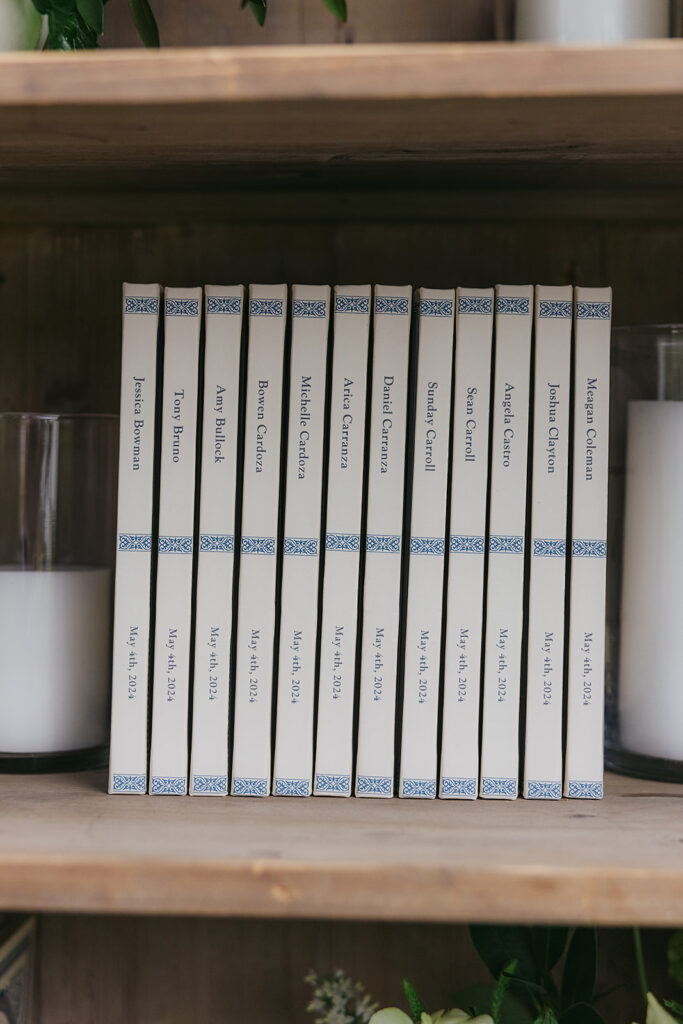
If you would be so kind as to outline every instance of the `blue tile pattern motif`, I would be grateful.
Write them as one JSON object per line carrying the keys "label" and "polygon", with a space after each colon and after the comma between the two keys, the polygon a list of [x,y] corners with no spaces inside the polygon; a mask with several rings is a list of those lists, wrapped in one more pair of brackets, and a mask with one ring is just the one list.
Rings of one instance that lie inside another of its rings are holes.
{"label": "blue tile pattern motif", "polygon": [[223,775],[194,775],[192,778],[192,792],[197,795],[208,794],[227,795],[227,777]]}
{"label": "blue tile pattern motif", "polygon": [[489,296],[468,296],[460,295],[458,301],[458,314],[492,315],[493,310],[493,299]]}
{"label": "blue tile pattern motif", "polygon": [[388,296],[376,296],[375,303],[375,311],[377,314],[392,315],[408,315],[410,310],[410,302],[408,296],[400,296],[396,297]]}
{"label": "blue tile pattern motif", "polygon": [[207,296],[207,314],[222,314],[239,315],[241,311],[242,299],[238,296]]}
{"label": "blue tile pattern motif", "polygon": [[487,796],[507,798],[513,798],[517,796],[517,789],[518,783],[516,778],[502,778],[484,777],[482,780],[482,786],[481,790],[482,796]]}
{"label": "blue tile pattern motif", "polygon": [[241,778],[237,777],[232,779],[232,796],[268,797],[268,783],[266,778]]}
{"label": "blue tile pattern motif", "polygon": [[220,535],[216,534],[200,534],[200,544],[199,548],[200,552],[213,552],[234,553],[234,536],[225,534]]}
{"label": "blue tile pattern motif", "polygon": [[436,782],[432,779],[411,779],[405,778],[401,780],[401,796],[408,798],[425,798],[430,799],[436,797]]}
{"label": "blue tile pattern motif", "polygon": [[566,553],[566,543],[565,539],[534,538],[533,543],[533,555],[536,557],[565,557]]}
{"label": "blue tile pattern motif", "polygon": [[166,316],[199,316],[199,300],[186,298],[173,298],[167,297],[165,303],[165,310]]}
{"label": "blue tile pattern motif", "polygon": [[369,297],[364,295],[357,296],[337,294],[335,300],[335,313],[365,314],[369,314]]}
{"label": "blue tile pattern motif", "polygon": [[193,538],[190,536],[176,536],[160,535],[158,541],[158,549],[159,553],[170,554],[175,553],[192,554],[193,548]]}
{"label": "blue tile pattern motif", "polygon": [[315,780],[315,788],[316,794],[323,794],[327,793],[336,794],[350,795],[351,789],[351,776],[347,774],[325,774],[317,774]]}
{"label": "blue tile pattern motif", "polygon": [[393,781],[391,777],[366,776],[358,776],[356,784],[356,794],[360,796],[364,795],[393,796]]}
{"label": "blue tile pattern motif", "polygon": [[561,799],[562,791],[561,782],[557,781],[529,780],[526,786],[526,791],[525,795],[527,799],[540,799],[557,800]]}
{"label": "blue tile pattern motif", "polygon": [[327,302],[323,299],[310,300],[306,299],[295,299],[293,303],[293,317],[316,318],[325,318],[327,311]]}
{"label": "blue tile pattern motif", "polygon": [[608,302],[582,301],[577,303],[576,312],[577,319],[592,319],[609,320],[611,315],[611,304]]}
{"label": "blue tile pattern motif", "polygon": [[152,541],[151,534],[119,534],[118,551],[134,551],[151,552],[152,548]]}
{"label": "blue tile pattern motif", "polygon": [[410,553],[418,555],[431,555],[442,556],[445,552],[445,540],[441,537],[411,537],[410,542]]}
{"label": "blue tile pattern motif", "polygon": [[157,315],[159,310],[159,300],[157,296],[126,296],[124,304],[124,313],[129,314]]}
{"label": "blue tile pattern motif", "polygon": [[576,781],[568,780],[568,797],[576,799],[603,799],[603,781]]}
{"label": "blue tile pattern motif", "polygon": [[491,535],[489,539],[489,553],[504,553],[523,554],[524,551],[523,536],[495,535]]}
{"label": "blue tile pattern motif", "polygon": [[538,312],[539,318],[555,318],[570,319],[572,315],[572,304],[571,300],[541,300],[539,303],[539,310]]}
{"label": "blue tile pattern motif", "polygon": [[401,538],[397,535],[368,534],[366,540],[366,551],[377,553],[400,553],[401,547]]}
{"label": "blue tile pattern motif", "polygon": [[186,777],[153,776],[151,780],[150,793],[157,795],[185,795],[186,791]]}
{"label": "blue tile pattern motif", "polygon": [[132,794],[146,794],[146,774],[115,774],[112,778],[112,789],[113,793]]}
{"label": "blue tile pattern motif", "polygon": [[318,538],[285,537],[284,542],[284,554],[287,555],[313,556],[317,556],[318,552]]}
{"label": "blue tile pattern motif", "polygon": [[276,778],[274,782],[273,794],[276,796],[293,797],[308,797],[310,794],[310,779],[292,779]]}
{"label": "blue tile pattern motif", "polygon": [[449,549],[451,553],[474,553],[483,554],[485,551],[485,540],[484,536],[456,535],[451,535]]}
{"label": "blue tile pattern motif", "polygon": [[530,307],[529,299],[527,297],[509,296],[498,296],[496,304],[496,310],[498,314],[509,315],[529,315]]}
{"label": "blue tile pattern motif", "polygon": [[283,315],[283,300],[279,299],[250,298],[249,311],[250,316],[270,316],[274,317]]}
{"label": "blue tile pattern motif", "polygon": [[336,533],[327,533],[325,543],[326,551],[347,551],[356,552],[360,551],[360,534]]}
{"label": "blue tile pattern motif", "polygon": [[243,536],[241,542],[241,554],[269,555],[276,555],[276,541],[275,537],[251,537]]}
{"label": "blue tile pattern motif", "polygon": [[477,794],[477,778],[459,778],[443,777],[441,780],[441,793],[442,797],[447,797],[476,798]]}
{"label": "blue tile pattern motif", "polygon": [[592,539],[574,539],[572,542],[572,557],[581,557],[606,558],[607,552],[607,544],[606,540]]}
{"label": "blue tile pattern motif", "polygon": [[423,298],[420,304],[419,311],[421,316],[446,317],[451,317],[453,314],[453,302],[449,299],[443,299]]}

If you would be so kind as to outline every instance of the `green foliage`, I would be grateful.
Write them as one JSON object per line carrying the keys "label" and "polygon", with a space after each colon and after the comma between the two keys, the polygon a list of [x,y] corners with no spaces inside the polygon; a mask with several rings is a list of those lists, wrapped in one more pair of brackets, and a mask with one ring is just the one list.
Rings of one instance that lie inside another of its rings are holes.
{"label": "green foliage", "polygon": [[501,974],[496,982],[491,1001],[491,1014],[495,1024],[501,1024],[505,998],[518,966],[517,961],[513,960]]}
{"label": "green foliage", "polygon": [[128,0],[132,16],[140,37],[145,46],[149,48],[158,48],[160,44],[159,32],[156,20],[150,5],[149,0]]}
{"label": "green foliage", "polygon": [[671,938],[668,945],[668,966],[669,976],[683,986],[683,931],[677,931]]}
{"label": "green foliage", "polygon": [[593,998],[597,967],[597,937],[595,928],[577,928],[574,933],[570,942],[563,975],[561,990],[561,1005],[563,1010],[567,1010],[576,1004],[590,1004]]}
{"label": "green foliage", "polygon": [[323,2],[334,15],[342,22],[346,22],[348,16],[346,0],[323,0]]}
{"label": "green foliage", "polygon": [[[48,17],[48,32],[45,49],[60,50],[92,49],[98,47],[98,37],[104,32],[104,6],[107,0],[32,0],[38,12]],[[135,23],[143,43],[147,46],[159,46],[159,35],[157,25],[148,0],[129,0],[129,6]]]}
{"label": "green foliage", "polygon": [[412,985],[407,979],[403,979],[403,986],[405,995],[408,1002],[411,1016],[415,1024],[420,1024],[422,1014],[427,1011],[425,1005]]}

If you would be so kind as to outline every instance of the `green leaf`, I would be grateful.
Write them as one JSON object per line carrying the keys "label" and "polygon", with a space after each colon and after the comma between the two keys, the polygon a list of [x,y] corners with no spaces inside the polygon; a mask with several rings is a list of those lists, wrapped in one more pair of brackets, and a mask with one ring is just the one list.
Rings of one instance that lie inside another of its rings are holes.
{"label": "green leaf", "polygon": [[97,35],[102,35],[104,28],[104,19],[103,0],[76,0],[77,9],[84,21]]}
{"label": "green leaf", "polygon": [[576,1003],[561,1014],[559,1020],[559,1024],[605,1024],[603,1017],[591,1006],[585,1003]]}
{"label": "green leaf", "polygon": [[496,980],[512,961],[517,961],[518,967],[516,976],[535,981],[540,980],[536,967],[533,953],[529,939],[529,929],[517,926],[479,925],[471,925],[470,934],[473,943],[482,960]]}
{"label": "green leaf", "polygon": [[667,951],[669,976],[683,986],[683,931],[677,931],[672,936],[669,942]]}
{"label": "green leaf", "polygon": [[502,1024],[502,1014],[504,999],[517,968],[517,961],[512,961],[501,975],[496,983],[492,997],[491,1008],[491,1015],[495,1024]]}
{"label": "green leaf", "polygon": [[403,986],[404,990],[409,1006],[411,1015],[416,1024],[420,1024],[422,1013],[426,1011],[425,1005],[412,985],[407,979],[403,979]]}
{"label": "green leaf", "polygon": [[342,22],[346,22],[348,17],[346,0],[323,0],[323,2],[328,9]]}
{"label": "green leaf", "polygon": [[66,14],[52,9],[48,16],[48,33],[45,44],[46,50],[76,50],[97,48],[97,34],[83,20],[77,11]]}
{"label": "green leaf", "polygon": [[128,0],[133,19],[141,39],[144,45],[149,48],[158,48],[160,44],[159,32],[157,23],[154,14],[150,5],[149,0]]}
{"label": "green leaf", "polygon": [[561,958],[566,946],[569,933],[569,929],[564,927],[533,927],[529,929],[531,946],[537,970],[537,976],[542,977],[552,971]]}
{"label": "green leaf", "polygon": [[561,1008],[565,1010],[577,1003],[592,1003],[596,976],[597,954],[597,937],[595,928],[576,928],[570,942],[564,969],[561,991]]}
{"label": "green leaf", "polygon": [[267,0],[242,0],[242,9],[248,6],[251,10],[253,14],[260,26],[264,26],[267,12]]}

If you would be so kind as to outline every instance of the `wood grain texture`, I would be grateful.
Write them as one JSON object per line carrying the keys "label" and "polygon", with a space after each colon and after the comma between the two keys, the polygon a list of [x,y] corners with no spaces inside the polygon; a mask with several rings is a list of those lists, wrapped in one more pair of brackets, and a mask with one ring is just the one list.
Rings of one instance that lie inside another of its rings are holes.
{"label": "wood grain texture", "polygon": [[417,801],[156,798],[106,796],[103,773],[79,775],[5,778],[0,789],[0,908],[138,913],[383,920],[631,923],[683,924],[682,788],[610,777],[604,802],[513,803]]}

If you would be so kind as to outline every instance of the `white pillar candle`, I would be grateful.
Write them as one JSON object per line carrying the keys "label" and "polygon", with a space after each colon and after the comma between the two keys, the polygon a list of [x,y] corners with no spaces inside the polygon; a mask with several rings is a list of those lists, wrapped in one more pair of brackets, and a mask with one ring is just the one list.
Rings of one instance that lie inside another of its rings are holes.
{"label": "white pillar candle", "polygon": [[517,0],[516,27],[516,38],[520,40],[566,43],[587,43],[612,44],[628,40],[667,37],[669,33],[669,0]]}
{"label": "white pillar candle", "polygon": [[657,757],[683,761],[683,677],[681,673],[683,585],[683,401],[636,401],[628,403],[624,538],[619,673],[619,716],[621,745],[625,751]]}
{"label": "white pillar candle", "polygon": [[12,567],[1,567],[0,572],[0,754],[45,754],[95,747],[106,743],[110,681],[110,631],[111,599],[110,570],[106,568],[70,568],[45,571],[25,571]]}

